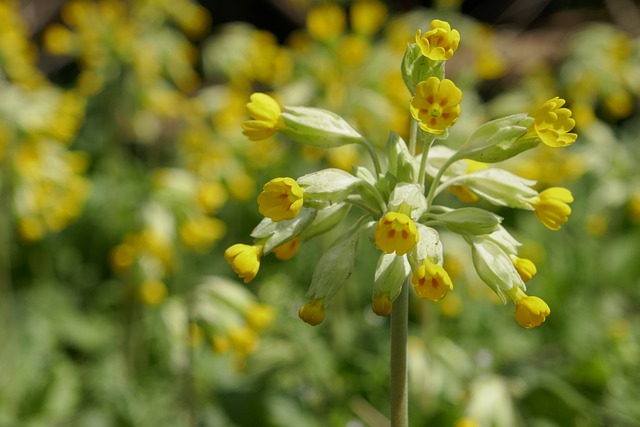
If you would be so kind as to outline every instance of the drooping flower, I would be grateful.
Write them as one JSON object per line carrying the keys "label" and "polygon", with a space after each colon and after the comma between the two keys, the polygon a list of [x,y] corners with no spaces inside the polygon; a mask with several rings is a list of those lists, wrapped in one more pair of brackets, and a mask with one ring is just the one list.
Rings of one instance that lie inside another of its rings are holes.
{"label": "drooping flower", "polygon": [[243,134],[251,141],[258,141],[266,139],[272,136],[280,129],[285,127],[284,122],[281,116],[281,109],[278,103],[271,97],[263,93],[255,93],[250,96],[250,101],[246,107],[251,120],[248,120],[242,123]]}
{"label": "drooping flower", "polygon": [[416,42],[420,48],[422,54],[432,60],[441,61],[451,58],[458,46],[460,41],[460,34],[456,29],[452,30],[448,22],[440,20],[432,20],[430,24],[430,30],[423,34],[419,29],[416,34]]}
{"label": "drooping flower", "polygon": [[371,308],[374,313],[379,316],[387,316],[391,314],[392,310],[392,302],[388,293],[384,293],[373,299]]}
{"label": "drooping flower", "polygon": [[462,92],[452,81],[447,79],[441,80],[436,77],[429,77],[428,79],[420,83],[416,86],[415,93],[410,102],[410,111],[413,118],[419,121],[420,128],[427,132],[438,135],[444,133],[444,131],[455,123],[460,115],[460,104],[462,97]]}
{"label": "drooping flower", "polygon": [[260,258],[262,254],[263,247],[260,245],[234,244],[224,252],[224,258],[231,266],[236,274],[247,283],[254,279],[258,272],[260,265]]}
{"label": "drooping flower", "polygon": [[438,301],[445,297],[448,291],[453,290],[453,285],[449,275],[442,266],[427,261],[418,267],[413,274],[411,279],[416,293],[419,297],[433,301]]}
{"label": "drooping flower", "polygon": [[571,213],[571,209],[568,204],[574,201],[572,194],[568,189],[560,187],[552,187],[543,191],[539,195],[529,199],[529,203],[531,204],[538,219],[548,228],[552,230],[559,230],[560,226],[568,221],[568,217]]}
{"label": "drooping flower", "polygon": [[537,135],[545,145],[552,147],[563,147],[571,145],[577,140],[577,134],[568,132],[575,127],[575,120],[571,118],[572,112],[567,108],[560,108],[565,104],[565,100],[558,97],[554,97],[544,103],[542,107],[534,114],[534,129]]}
{"label": "drooping flower", "polygon": [[261,214],[275,222],[293,219],[298,215],[303,204],[303,190],[294,179],[287,177],[273,179],[263,186],[263,190],[258,197],[259,211]]}
{"label": "drooping flower", "polygon": [[313,326],[315,326],[319,324],[323,321],[325,316],[324,299],[313,299],[308,303],[301,307],[298,314],[301,319],[305,322]]}
{"label": "drooping flower", "polygon": [[395,212],[387,212],[379,221],[374,232],[376,245],[385,253],[389,254],[394,252],[399,256],[404,255],[415,247],[419,240],[419,235],[415,224],[406,214]]}
{"label": "drooping flower", "polygon": [[283,260],[288,260],[292,258],[297,252],[300,246],[301,241],[300,237],[296,237],[286,243],[275,248],[273,252],[278,259]]}
{"label": "drooping flower", "polygon": [[522,280],[526,283],[537,273],[537,269],[535,265],[531,260],[524,258],[520,258],[510,253],[510,257],[513,262],[515,268]]}
{"label": "drooping flower", "polygon": [[550,314],[550,309],[546,302],[539,297],[526,295],[520,288],[515,288],[515,292],[513,292],[511,296],[514,300],[516,304],[515,311],[515,318],[519,324],[528,329],[536,327],[543,323]]}

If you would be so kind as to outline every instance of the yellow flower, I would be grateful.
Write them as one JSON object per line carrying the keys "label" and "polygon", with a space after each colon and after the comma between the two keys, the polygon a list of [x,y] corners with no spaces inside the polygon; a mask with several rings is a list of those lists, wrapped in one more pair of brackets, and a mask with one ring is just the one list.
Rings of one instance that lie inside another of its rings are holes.
{"label": "yellow flower", "polygon": [[275,317],[275,313],[273,307],[263,304],[254,304],[248,308],[246,315],[247,325],[248,323],[249,327],[256,331],[260,331],[268,327],[273,321]]}
{"label": "yellow flower", "polygon": [[313,326],[320,324],[324,320],[325,314],[324,303],[324,299],[313,299],[313,300],[301,307],[298,314],[301,319],[305,322]]}
{"label": "yellow flower", "polygon": [[525,258],[520,258],[512,254],[511,253],[510,257],[516,270],[525,284],[537,273],[536,265],[530,260]]}
{"label": "yellow flower", "polygon": [[415,94],[410,101],[410,111],[413,118],[419,121],[420,128],[427,132],[434,134],[442,134],[444,131],[455,123],[460,115],[460,104],[462,97],[462,92],[451,80],[445,79],[441,81],[436,77],[430,77],[416,86]]}
{"label": "yellow flower", "polygon": [[282,178],[277,178],[273,179],[264,185],[263,190],[258,197],[259,212],[266,217],[271,219],[275,222],[292,219],[297,216],[303,204],[303,190],[294,179],[286,177]]}
{"label": "yellow flower", "polygon": [[529,203],[533,206],[535,214],[542,224],[552,230],[559,230],[560,226],[568,221],[568,217],[571,213],[571,209],[568,204],[574,201],[572,194],[568,189],[560,187],[552,187],[529,199]]}
{"label": "yellow flower", "polygon": [[534,296],[528,296],[519,288],[514,288],[515,290],[512,295],[512,297],[516,303],[515,312],[515,318],[519,324],[528,329],[538,326],[544,322],[550,313],[550,308],[541,298]]}
{"label": "yellow flower", "polygon": [[341,6],[331,3],[325,3],[317,6],[310,10],[306,19],[306,26],[309,33],[313,38],[323,41],[328,41],[334,39],[344,32],[346,24],[346,15]]}
{"label": "yellow flower", "polygon": [[376,245],[385,253],[390,254],[394,252],[399,256],[403,255],[413,249],[418,242],[419,236],[415,223],[407,215],[396,212],[387,212],[379,221],[375,230],[375,237]]}
{"label": "yellow flower", "polygon": [[383,2],[376,0],[358,0],[351,6],[350,13],[350,20],[352,29],[357,33],[367,36],[372,36],[382,27],[387,17],[387,7]]}
{"label": "yellow flower", "polygon": [[384,293],[376,297],[375,297],[372,303],[372,310],[376,315],[381,316],[387,316],[391,314],[392,310],[392,302],[388,293]]}
{"label": "yellow flower", "polygon": [[274,253],[277,258],[281,260],[288,260],[292,258],[297,252],[300,246],[301,241],[299,237],[296,237],[284,244],[275,248]]}
{"label": "yellow flower", "polygon": [[231,266],[236,274],[247,283],[254,279],[258,272],[260,265],[260,259],[263,247],[258,245],[234,244],[224,252],[224,258]]}
{"label": "yellow flower", "polygon": [[448,291],[453,290],[453,284],[447,272],[439,265],[426,261],[424,264],[420,265],[413,274],[411,279],[414,286],[415,293],[421,298],[427,299],[433,301],[438,301],[445,297]]}
{"label": "yellow flower", "polygon": [[140,286],[138,291],[138,295],[142,302],[148,305],[153,306],[158,304],[165,299],[167,294],[167,290],[166,286],[163,282],[156,280],[145,280]]}
{"label": "yellow flower", "polygon": [[432,60],[441,61],[451,58],[458,46],[460,41],[460,34],[456,29],[452,30],[448,22],[439,20],[432,20],[430,24],[430,30],[422,34],[421,30],[417,31],[415,39],[423,55]]}
{"label": "yellow flower", "polygon": [[228,336],[232,349],[239,355],[247,355],[256,351],[259,345],[259,341],[257,333],[249,327],[243,326],[233,326],[228,331]]}
{"label": "yellow flower", "polygon": [[272,136],[280,129],[284,128],[284,122],[281,116],[281,109],[278,103],[271,97],[263,93],[255,93],[250,96],[250,102],[246,105],[247,111],[252,120],[248,120],[242,123],[243,134],[251,141],[258,141],[266,139]]}
{"label": "yellow flower", "polygon": [[568,132],[575,126],[575,120],[571,118],[572,112],[566,108],[560,108],[564,105],[565,100],[558,97],[553,98],[553,99],[546,101],[540,109],[534,114],[534,129],[536,133],[545,145],[552,147],[564,147],[573,144],[577,138],[577,134]]}

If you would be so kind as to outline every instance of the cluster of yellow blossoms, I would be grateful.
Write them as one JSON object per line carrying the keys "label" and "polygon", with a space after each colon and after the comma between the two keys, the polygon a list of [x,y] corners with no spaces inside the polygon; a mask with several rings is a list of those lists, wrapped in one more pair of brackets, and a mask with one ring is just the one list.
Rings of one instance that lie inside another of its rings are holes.
{"label": "cluster of yellow blossoms", "polygon": [[259,210],[266,217],[252,232],[253,244],[236,244],[227,249],[224,257],[246,284],[257,276],[262,256],[285,249],[291,255],[307,240],[336,226],[353,206],[365,212],[318,261],[308,294],[311,301],[300,309],[299,315],[307,323],[315,325],[323,321],[325,307],[351,274],[360,231],[369,231],[376,246],[382,251],[375,273],[372,308],[377,315],[388,315],[406,279],[410,278],[417,296],[434,301],[442,299],[454,286],[443,265],[443,248],[436,225],[461,236],[470,245],[474,267],[480,277],[504,302],[508,296],[515,301],[515,319],[526,328],[538,326],[551,311],[540,298],[525,294],[525,284],[537,271],[532,261],[517,256],[519,244],[501,224],[502,218],[486,210],[474,207],[453,208],[435,204],[434,199],[447,188],[453,187],[473,200],[484,199],[493,204],[532,211],[547,228],[555,231],[568,220],[573,199],[569,189],[555,187],[539,192],[532,187],[536,183],[501,169],[485,165],[509,159],[542,143],[550,147],[564,147],[574,143],[578,135],[570,132],[576,124],[561,98],[552,98],[532,115],[517,114],[490,121],[476,129],[456,151],[447,146],[448,129],[460,118],[462,92],[452,81],[444,78],[444,63],[456,52],[461,35],[445,21],[433,20],[427,32],[418,31],[415,43],[409,44],[402,65],[403,79],[412,96],[408,104],[412,120],[408,144],[394,131],[387,140],[386,164],[382,164],[368,140],[337,114],[318,108],[282,106],[266,94],[254,93],[246,107],[251,119],[242,124],[243,132],[250,140],[259,141],[278,133],[303,144],[330,148],[354,143],[370,152],[374,171],[355,165],[352,174],[335,169],[324,169],[298,178],[280,177],[267,182],[258,198]]}

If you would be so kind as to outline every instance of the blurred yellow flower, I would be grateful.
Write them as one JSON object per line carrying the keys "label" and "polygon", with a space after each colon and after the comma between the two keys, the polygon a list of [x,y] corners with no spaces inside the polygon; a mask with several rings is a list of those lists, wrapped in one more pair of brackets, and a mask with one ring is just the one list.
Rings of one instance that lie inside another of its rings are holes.
{"label": "blurred yellow flower", "polygon": [[224,258],[231,266],[236,274],[247,283],[254,279],[259,270],[260,264],[260,259],[263,247],[258,245],[235,244],[224,251]]}
{"label": "blurred yellow flower", "polygon": [[268,327],[273,321],[275,317],[275,313],[274,308],[268,305],[262,304],[254,304],[247,309],[246,316],[247,322],[250,327],[255,331],[260,331]]}
{"label": "blurred yellow flower", "polygon": [[390,254],[394,252],[399,256],[404,255],[415,247],[419,240],[419,235],[415,223],[406,214],[395,212],[387,212],[377,223],[374,235],[377,247],[385,253]]}
{"label": "blurred yellow flower", "polygon": [[387,17],[388,11],[386,6],[383,2],[375,0],[358,0],[350,7],[350,20],[351,26],[354,32],[367,36],[372,36],[382,28]]}
{"label": "blurred yellow flower", "polygon": [[535,132],[545,145],[552,147],[563,147],[571,145],[577,140],[577,134],[568,132],[575,127],[575,120],[571,118],[572,112],[566,108],[560,108],[565,104],[565,100],[558,97],[554,97],[544,103],[542,107],[535,113],[533,125]]}
{"label": "blurred yellow flower", "polygon": [[423,55],[435,61],[442,61],[451,58],[458,46],[460,41],[460,34],[456,29],[452,30],[448,22],[440,20],[432,20],[430,24],[430,30],[422,34],[421,30],[417,31],[415,39]]}
{"label": "blurred yellow flower", "polygon": [[264,185],[263,190],[258,197],[259,212],[266,217],[271,219],[275,222],[293,219],[298,215],[303,204],[303,190],[294,179],[286,177],[282,178],[277,178],[273,179]]}
{"label": "blurred yellow flower", "polygon": [[284,122],[281,116],[281,110],[279,104],[271,97],[263,93],[255,93],[250,96],[250,101],[246,106],[248,113],[252,119],[242,123],[243,134],[251,141],[259,141],[268,138],[284,127]]}
{"label": "blurred yellow flower", "polygon": [[324,320],[325,316],[324,299],[313,299],[313,300],[301,307],[298,314],[301,319],[308,324],[315,326],[319,324]]}
{"label": "blurred yellow flower", "polygon": [[306,27],[311,37],[321,41],[330,41],[336,38],[344,32],[346,25],[346,14],[342,7],[333,3],[324,3],[312,8],[307,15],[306,22]]}
{"label": "blurred yellow flower", "polygon": [[138,291],[138,295],[141,301],[145,304],[152,306],[156,305],[160,303],[165,299],[167,294],[167,290],[166,285],[162,282],[158,280],[146,280],[140,284]]}
{"label": "blurred yellow flower", "polygon": [[441,80],[436,77],[430,77],[416,86],[415,94],[410,101],[410,111],[413,118],[419,121],[420,128],[427,132],[438,135],[444,133],[444,131],[455,123],[460,115],[460,103],[462,99],[462,92],[452,81],[447,79]]}
{"label": "blurred yellow flower", "polygon": [[281,260],[288,260],[292,258],[297,252],[300,246],[301,240],[299,237],[296,237],[284,244],[279,246],[274,249],[274,253],[276,257]]}
{"label": "blurred yellow flower", "polygon": [[431,301],[438,301],[445,297],[448,292],[453,289],[453,284],[447,272],[441,266],[425,260],[425,262],[416,269],[413,274],[411,279],[414,286],[415,293],[421,298],[427,299]]}
{"label": "blurred yellow flower", "polygon": [[235,352],[242,356],[250,354],[257,350],[259,342],[258,336],[254,330],[248,327],[244,327],[234,326],[229,329],[228,335],[231,346]]}
{"label": "blurred yellow flower", "polygon": [[529,199],[529,203],[533,206],[535,214],[540,221],[548,228],[552,230],[559,230],[560,226],[568,221],[568,217],[571,213],[571,209],[568,204],[574,201],[572,194],[568,189],[560,187],[553,187],[543,191],[539,195]]}

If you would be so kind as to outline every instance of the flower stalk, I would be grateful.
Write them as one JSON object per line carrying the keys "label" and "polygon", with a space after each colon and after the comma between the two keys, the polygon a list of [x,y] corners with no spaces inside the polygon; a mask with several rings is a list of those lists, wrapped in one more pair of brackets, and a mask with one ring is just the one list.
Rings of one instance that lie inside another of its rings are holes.
{"label": "flower stalk", "polygon": [[407,357],[408,351],[408,310],[409,294],[408,289],[410,284],[408,280],[403,284],[400,295],[393,303],[390,331],[391,336],[390,363],[390,409],[391,427],[408,427],[408,361]]}

